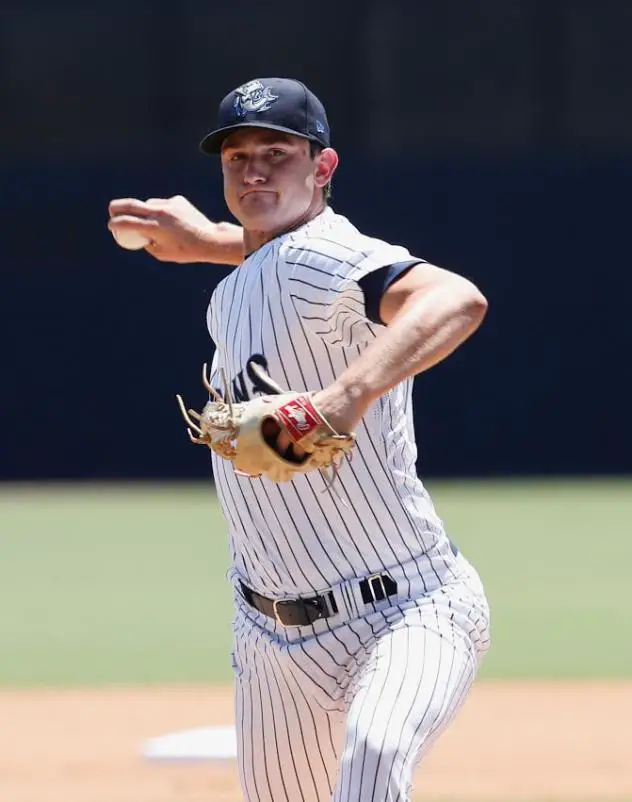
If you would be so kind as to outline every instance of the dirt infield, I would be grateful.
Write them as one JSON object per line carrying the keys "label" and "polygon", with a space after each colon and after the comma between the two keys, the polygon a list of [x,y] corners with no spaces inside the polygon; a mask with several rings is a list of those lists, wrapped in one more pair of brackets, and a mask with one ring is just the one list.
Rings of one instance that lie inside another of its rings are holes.
{"label": "dirt infield", "polygon": [[[149,764],[141,759],[139,751],[143,739],[175,730],[211,724],[232,725],[231,693],[223,688],[175,688],[158,688],[58,691],[0,691],[0,802],[236,802],[240,799],[234,766]],[[463,712],[427,759],[416,780],[416,798],[427,800],[476,800],[482,802],[517,800],[604,800],[632,798],[632,683],[608,684],[481,683],[477,685]]]}

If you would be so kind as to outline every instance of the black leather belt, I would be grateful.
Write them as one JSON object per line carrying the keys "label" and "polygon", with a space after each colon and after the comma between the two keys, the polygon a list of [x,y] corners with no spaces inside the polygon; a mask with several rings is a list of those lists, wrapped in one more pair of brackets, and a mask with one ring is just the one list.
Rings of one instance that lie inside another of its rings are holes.
{"label": "black leather belt", "polygon": [[[320,619],[328,618],[338,613],[338,608],[333,594],[330,590],[324,594],[308,598],[303,598],[291,600],[273,600],[259,594],[240,582],[242,593],[246,601],[257,610],[267,616],[274,619],[283,626],[307,626]],[[359,585],[362,600],[367,604],[381,601],[397,593],[397,583],[387,574],[375,574],[360,581]]]}
{"label": "black leather belt", "polygon": [[[274,600],[257,593],[240,581],[242,594],[247,602],[252,607],[286,627],[293,626],[307,626],[320,619],[326,619],[338,613],[338,608],[333,594],[330,590],[324,594],[312,597],[286,600]],[[359,584],[362,599],[365,604],[369,604],[381,601],[397,594],[397,583],[386,573],[372,575],[361,580]],[[454,555],[458,555],[458,548],[450,541],[450,547]]]}

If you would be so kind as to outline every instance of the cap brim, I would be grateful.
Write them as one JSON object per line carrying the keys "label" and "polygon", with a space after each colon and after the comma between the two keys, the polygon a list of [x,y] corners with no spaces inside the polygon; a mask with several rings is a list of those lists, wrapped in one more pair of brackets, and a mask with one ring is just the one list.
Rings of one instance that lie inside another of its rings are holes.
{"label": "cap brim", "polygon": [[223,142],[232,131],[244,128],[256,128],[274,130],[313,141],[322,144],[316,137],[299,133],[289,128],[264,122],[244,122],[221,128],[211,132],[202,139],[199,146],[202,152],[209,155],[218,155],[221,151],[221,147]]}

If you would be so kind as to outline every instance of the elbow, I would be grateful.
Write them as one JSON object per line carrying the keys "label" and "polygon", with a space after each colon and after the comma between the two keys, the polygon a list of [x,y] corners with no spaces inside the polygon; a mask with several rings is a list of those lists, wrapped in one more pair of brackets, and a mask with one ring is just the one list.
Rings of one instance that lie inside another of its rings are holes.
{"label": "elbow", "polygon": [[488,302],[486,297],[476,288],[469,303],[471,314],[475,321],[478,327],[483,321],[487,313],[488,307]]}
{"label": "elbow", "polygon": [[484,294],[471,282],[465,279],[461,279],[461,313],[468,321],[473,329],[479,328],[485,317],[488,309],[488,301]]}

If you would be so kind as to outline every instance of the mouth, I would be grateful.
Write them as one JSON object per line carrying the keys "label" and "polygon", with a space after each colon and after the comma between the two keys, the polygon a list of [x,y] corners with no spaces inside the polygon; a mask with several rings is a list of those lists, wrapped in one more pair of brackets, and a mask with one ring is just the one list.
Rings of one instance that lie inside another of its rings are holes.
{"label": "mouth", "polygon": [[255,188],[244,191],[240,196],[240,201],[247,197],[258,194],[274,194],[274,190]]}

